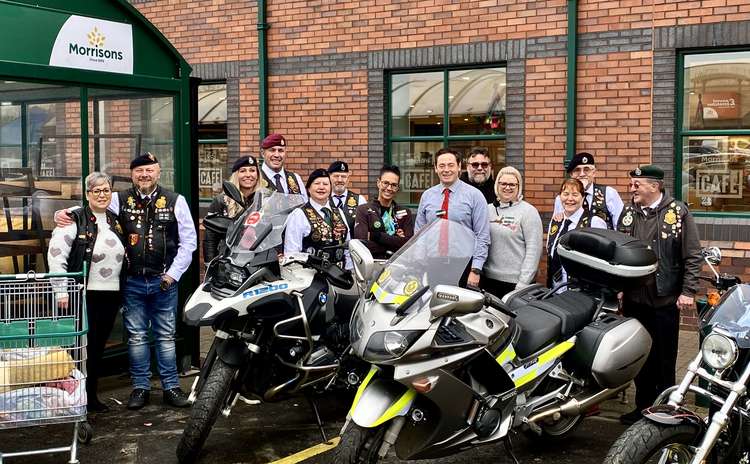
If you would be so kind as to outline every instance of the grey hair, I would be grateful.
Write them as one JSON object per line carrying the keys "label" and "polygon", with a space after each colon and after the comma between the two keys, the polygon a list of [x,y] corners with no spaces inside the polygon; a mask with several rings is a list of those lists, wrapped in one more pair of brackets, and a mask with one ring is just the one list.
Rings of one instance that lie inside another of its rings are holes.
{"label": "grey hair", "polygon": [[89,191],[101,183],[106,182],[111,188],[112,186],[111,178],[105,173],[96,171],[91,173],[85,178],[85,182],[86,190]]}

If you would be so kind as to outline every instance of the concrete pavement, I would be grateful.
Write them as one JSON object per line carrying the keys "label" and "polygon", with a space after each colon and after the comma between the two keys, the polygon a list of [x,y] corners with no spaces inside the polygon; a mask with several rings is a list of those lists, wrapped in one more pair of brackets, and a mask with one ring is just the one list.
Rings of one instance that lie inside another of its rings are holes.
{"label": "concrete pavement", "polygon": [[[110,464],[167,464],[176,462],[174,451],[186,422],[189,411],[162,407],[158,382],[154,382],[151,404],[140,411],[127,411],[124,406],[130,392],[129,379],[125,376],[103,378],[101,398],[111,407],[112,412],[92,417],[95,435],[91,444],[80,447],[81,463]],[[276,461],[321,442],[313,416],[303,398],[272,404],[254,405],[238,404],[229,418],[220,418],[207,441],[201,462],[261,464]],[[543,462],[597,464],[601,462],[611,444],[624,429],[617,421],[618,415],[632,409],[634,389],[629,389],[626,396],[631,404],[623,404],[621,397],[602,404],[599,415],[586,419],[571,438],[553,446],[531,443],[522,435],[516,436],[514,449],[521,463],[539,463]],[[73,427],[69,424],[1,431],[0,452],[47,446],[61,446],[68,442]],[[477,448],[460,454],[439,460],[440,464],[474,462],[511,463],[500,443]],[[321,399],[320,407],[329,437],[337,436],[352,397],[329,397]],[[697,334],[681,331],[678,367],[678,379],[698,349]],[[24,458],[8,459],[7,463],[40,464],[67,462],[63,455],[47,455]],[[193,378],[182,378],[183,387],[188,390]],[[304,462],[321,463],[323,456],[316,456]],[[392,452],[385,462],[398,462]],[[203,337],[210,341],[210,332]]]}

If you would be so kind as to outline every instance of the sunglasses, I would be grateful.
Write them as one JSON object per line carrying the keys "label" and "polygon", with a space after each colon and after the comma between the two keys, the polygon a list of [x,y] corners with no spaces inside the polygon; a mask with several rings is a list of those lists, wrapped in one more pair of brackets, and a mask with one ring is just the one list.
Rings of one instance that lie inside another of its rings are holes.
{"label": "sunglasses", "polygon": [[490,164],[487,162],[470,162],[472,163],[468,163],[475,169],[479,169],[481,167],[482,169],[486,169],[488,168]]}

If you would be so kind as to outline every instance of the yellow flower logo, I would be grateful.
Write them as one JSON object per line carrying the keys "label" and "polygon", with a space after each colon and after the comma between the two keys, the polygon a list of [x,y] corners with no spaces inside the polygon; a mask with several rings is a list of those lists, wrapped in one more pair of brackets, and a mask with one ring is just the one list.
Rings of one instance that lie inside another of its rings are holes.
{"label": "yellow flower logo", "polygon": [[96,26],[92,31],[87,34],[88,41],[91,46],[99,48],[104,47],[105,37],[99,30]]}

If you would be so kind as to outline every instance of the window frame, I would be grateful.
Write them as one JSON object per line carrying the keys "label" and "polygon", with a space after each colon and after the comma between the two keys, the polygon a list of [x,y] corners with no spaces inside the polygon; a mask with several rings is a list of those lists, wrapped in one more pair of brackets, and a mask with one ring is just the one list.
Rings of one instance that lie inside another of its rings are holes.
{"label": "window frame", "polygon": [[[441,142],[443,148],[448,147],[451,142],[460,141],[483,140],[506,140],[508,123],[507,112],[507,101],[505,112],[505,130],[502,134],[482,135],[450,135],[450,101],[449,97],[450,93],[449,77],[451,72],[483,69],[502,68],[506,69],[506,93],[508,84],[507,75],[508,65],[506,61],[469,66],[464,65],[456,66],[446,66],[415,68],[409,68],[393,70],[386,70],[384,77],[386,85],[385,92],[386,103],[385,122],[385,163],[392,164],[392,144],[396,143],[425,142]],[[441,136],[400,136],[394,137],[392,131],[392,79],[393,75],[424,73],[430,72],[443,72],[443,118],[442,122],[443,132]],[[416,204],[408,204],[405,206],[416,207]]]}
{"label": "window frame", "polygon": [[[674,197],[685,202],[682,191],[683,187],[682,175],[683,171],[683,138],[693,136],[746,136],[750,138],[750,129],[684,130],[684,91],[685,57],[691,55],[698,55],[745,52],[750,52],[750,48],[744,47],[705,48],[697,49],[685,49],[678,51],[676,67],[676,111],[674,144],[675,156]],[[691,211],[692,215],[696,217],[735,218],[750,218],[750,208],[745,212],[725,212]]]}
{"label": "window frame", "polygon": [[[200,151],[200,145],[227,145],[227,162],[223,168],[227,173],[230,169],[230,163],[228,146],[229,144],[229,116],[227,113],[226,130],[226,137],[222,138],[196,138],[196,150]],[[200,92],[200,88],[203,86],[218,85],[224,85],[227,99],[228,101],[229,83],[225,80],[218,79],[216,80],[202,80],[196,90],[196,99]],[[208,197],[201,197],[200,192],[200,185],[197,194],[199,205],[203,206],[210,204],[213,200],[214,196]],[[196,120],[196,132],[199,133],[200,122]],[[197,168],[200,173],[200,159]],[[228,180],[227,176],[224,180]]]}

